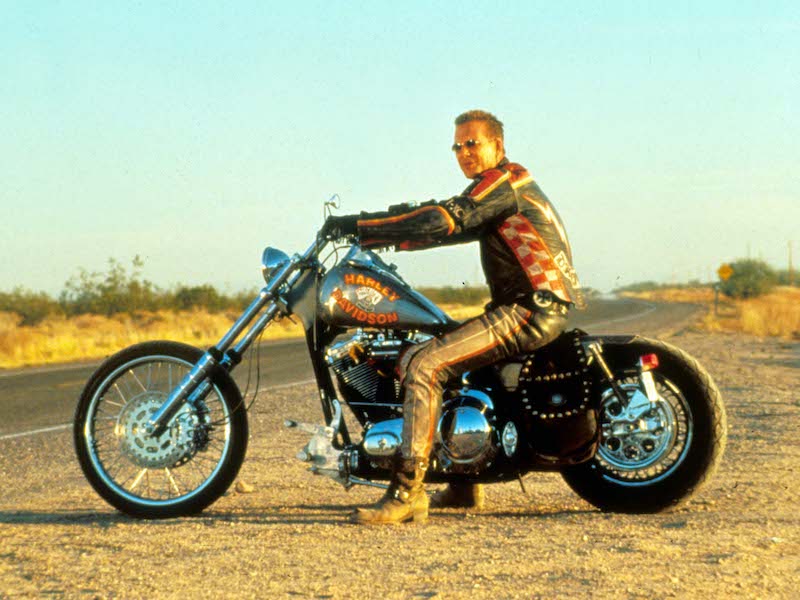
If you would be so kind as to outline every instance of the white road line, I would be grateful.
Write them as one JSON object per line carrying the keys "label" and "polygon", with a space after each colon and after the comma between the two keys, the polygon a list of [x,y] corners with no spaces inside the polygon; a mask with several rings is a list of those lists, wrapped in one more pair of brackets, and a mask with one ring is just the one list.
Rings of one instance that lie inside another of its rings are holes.
{"label": "white road line", "polygon": [[[0,435],[0,441],[14,439],[63,430],[71,428],[74,425],[71,423],[59,425],[16,433]],[[259,391],[259,396],[276,390],[313,383],[317,380],[314,379],[304,380],[271,386],[263,390]]]}
{"label": "white road line", "polygon": [[101,364],[102,360],[93,362],[55,365],[53,366],[27,367],[16,368],[8,371],[0,372],[0,379],[9,378],[20,376],[25,376],[43,374],[54,372],[77,370],[83,369],[94,368]]}
{"label": "white road line", "polygon": [[29,436],[38,434],[51,432],[63,430],[72,427],[72,424],[63,424],[60,425],[44,428],[18,433],[8,434],[0,436],[0,440],[6,440]]}

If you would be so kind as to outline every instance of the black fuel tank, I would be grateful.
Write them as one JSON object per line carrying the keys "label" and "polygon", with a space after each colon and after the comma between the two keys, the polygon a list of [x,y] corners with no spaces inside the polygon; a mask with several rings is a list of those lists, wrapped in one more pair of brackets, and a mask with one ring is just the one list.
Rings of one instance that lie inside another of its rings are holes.
{"label": "black fuel tank", "polygon": [[370,327],[396,329],[412,329],[431,332],[439,332],[457,324],[429,300],[409,286],[394,272],[394,268],[387,265],[374,253],[354,245],[343,259],[325,275],[320,287],[318,305],[321,319],[336,326],[347,327]]}

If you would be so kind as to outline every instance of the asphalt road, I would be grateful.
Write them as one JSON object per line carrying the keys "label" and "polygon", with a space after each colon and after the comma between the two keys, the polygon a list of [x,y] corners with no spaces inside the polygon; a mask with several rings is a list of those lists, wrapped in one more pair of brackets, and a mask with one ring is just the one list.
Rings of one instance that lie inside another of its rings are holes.
{"label": "asphalt road", "polygon": [[[0,440],[8,440],[70,428],[76,402],[85,383],[100,362],[34,368],[0,372]],[[649,335],[656,335],[680,327],[697,309],[693,306],[676,304],[660,305],[628,299],[618,300],[593,300],[587,311],[574,311],[570,318],[570,326],[584,329],[591,333],[627,333],[642,332]],[[313,375],[303,342],[299,340],[267,342],[260,347],[258,363],[253,363],[252,371],[254,376],[257,365],[260,370],[262,388],[272,388],[310,381]],[[248,359],[247,357],[234,375],[243,388],[246,380]]]}

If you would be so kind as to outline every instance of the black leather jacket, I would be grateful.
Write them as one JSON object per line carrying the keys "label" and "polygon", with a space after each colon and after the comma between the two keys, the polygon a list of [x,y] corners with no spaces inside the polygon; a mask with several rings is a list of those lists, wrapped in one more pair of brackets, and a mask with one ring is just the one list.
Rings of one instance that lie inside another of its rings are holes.
{"label": "black leather jacket", "polygon": [[394,207],[386,213],[363,214],[357,223],[362,245],[368,248],[394,246],[399,250],[414,250],[479,240],[482,264],[491,295],[493,304],[531,304],[534,291],[544,290],[551,293],[560,302],[583,308],[585,304],[576,272],[572,265],[572,254],[564,226],[555,209],[524,167],[504,159],[499,165],[478,175],[462,194],[443,201],[432,201],[416,207],[405,205]]}

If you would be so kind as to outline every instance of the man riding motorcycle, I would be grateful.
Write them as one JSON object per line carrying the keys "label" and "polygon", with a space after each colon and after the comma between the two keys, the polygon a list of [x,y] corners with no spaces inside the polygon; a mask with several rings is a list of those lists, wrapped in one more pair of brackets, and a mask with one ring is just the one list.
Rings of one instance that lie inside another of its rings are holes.
{"label": "man riding motorcycle", "polygon": [[[549,343],[565,329],[568,309],[572,306],[583,308],[584,304],[566,232],[555,209],[524,167],[505,158],[503,125],[493,114],[474,109],[456,117],[453,150],[463,174],[473,181],[462,194],[441,202],[432,201],[416,207],[405,205],[390,208],[388,212],[328,217],[322,234],[331,239],[357,234],[363,247],[372,248],[393,246],[400,250],[415,250],[479,240],[483,269],[492,297],[483,314],[464,323],[443,336],[410,348],[398,361],[398,373],[403,389],[403,439],[388,491],[375,507],[358,509],[351,517],[356,523],[379,524],[426,520],[430,504],[423,484],[440,410],[444,385],[461,374],[515,355],[530,352]],[[484,493],[480,485],[452,485],[432,500],[434,506],[481,506]]]}

